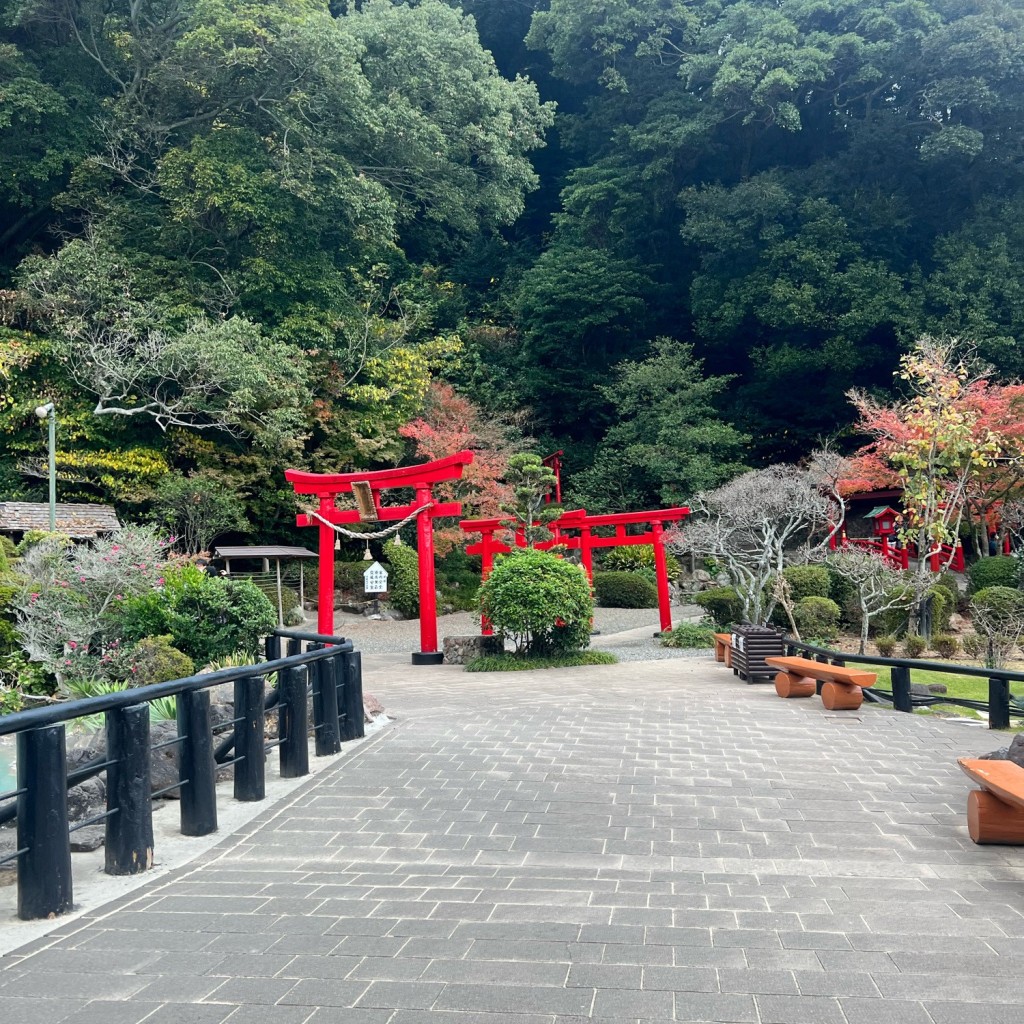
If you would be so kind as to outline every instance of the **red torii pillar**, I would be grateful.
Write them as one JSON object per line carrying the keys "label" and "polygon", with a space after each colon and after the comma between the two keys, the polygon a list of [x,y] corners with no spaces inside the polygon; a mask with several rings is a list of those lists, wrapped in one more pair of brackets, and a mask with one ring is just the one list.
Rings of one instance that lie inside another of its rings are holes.
{"label": "red torii pillar", "polygon": [[[344,525],[365,521],[357,509],[340,510],[335,507],[335,498],[339,493],[353,493],[353,485],[364,484],[370,488],[377,523],[399,522],[419,510],[417,521],[421,649],[412,654],[412,664],[441,664],[444,655],[438,650],[435,573],[432,522],[434,518],[458,516],[462,510],[460,502],[444,502],[433,504],[433,487],[436,483],[460,478],[466,465],[472,463],[475,454],[468,449],[446,458],[415,466],[369,472],[358,472],[343,474],[319,474],[287,469],[285,476],[298,494],[315,495],[319,501],[318,514],[326,523],[309,514],[297,515],[297,526],[319,526],[318,632],[329,635],[334,633],[334,531],[329,524]],[[412,488],[415,492],[414,503],[400,506],[381,506],[380,492],[397,488]]]}

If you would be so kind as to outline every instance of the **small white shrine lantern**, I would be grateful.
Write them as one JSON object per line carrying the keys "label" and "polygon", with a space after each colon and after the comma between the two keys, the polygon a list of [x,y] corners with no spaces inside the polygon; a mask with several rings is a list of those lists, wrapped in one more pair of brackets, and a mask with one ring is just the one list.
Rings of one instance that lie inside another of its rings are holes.
{"label": "small white shrine lantern", "polygon": [[388,589],[388,572],[375,560],[369,568],[364,571],[364,592],[368,594],[376,594],[385,593]]}

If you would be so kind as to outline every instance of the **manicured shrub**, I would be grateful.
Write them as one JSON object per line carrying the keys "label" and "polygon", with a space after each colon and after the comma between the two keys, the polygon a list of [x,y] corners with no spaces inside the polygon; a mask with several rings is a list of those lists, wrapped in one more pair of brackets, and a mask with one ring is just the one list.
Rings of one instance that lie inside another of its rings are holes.
{"label": "manicured shrub", "polygon": [[174,646],[192,658],[197,665],[204,665],[214,659],[239,651],[255,659],[260,654],[260,641],[277,626],[277,612],[266,596],[249,580],[226,577],[205,578],[201,585],[184,589],[175,599],[167,611],[167,621]]}
{"label": "manicured shrub", "polygon": [[[831,567],[827,567],[829,579],[829,588],[827,596],[837,604],[842,611],[842,617],[847,621],[859,621],[860,612],[856,588],[850,579]],[[851,615],[851,609],[856,612],[856,620]]]}
{"label": "manicured shrub", "polygon": [[[612,572],[634,572],[646,569],[656,574],[654,545],[632,545],[608,550],[601,562],[602,570]],[[677,558],[670,552],[666,552],[666,569],[669,580],[673,581],[677,579],[681,571],[681,566]]]}
{"label": "manicured shrub", "polygon": [[128,660],[133,670],[130,679],[133,685],[148,685],[187,677],[194,673],[195,665],[191,658],[173,646],[171,635],[147,637],[134,645],[128,652]]}
{"label": "manicured shrub", "polygon": [[694,602],[709,614],[717,626],[724,630],[730,626],[742,620],[743,608],[742,600],[736,590],[730,587],[719,587],[698,593],[694,597]]}
{"label": "manicured shrub", "polygon": [[995,586],[1017,588],[1020,570],[1020,562],[1012,556],[995,556],[983,558],[971,565],[968,570],[969,584],[969,593],[973,595],[984,589]]}
{"label": "manicured shrub", "polygon": [[711,627],[693,623],[683,622],[678,624],[669,631],[662,633],[661,640],[662,645],[671,648],[710,648],[714,646],[714,631]]}
{"label": "manicured shrub", "polygon": [[636,572],[595,572],[593,581],[596,600],[601,607],[618,608],[652,608],[658,605],[657,589],[646,577]]}
{"label": "manicured shrub", "polygon": [[969,603],[969,595],[960,587],[958,575],[950,570],[943,570],[936,578],[936,585],[945,587],[953,597],[953,606],[952,611],[965,611]]}
{"label": "manicured shrub", "polygon": [[904,653],[909,658],[915,659],[920,657],[927,648],[928,644],[924,637],[917,634],[908,634],[904,640]]}
{"label": "manicured shrub", "polygon": [[934,650],[944,659],[949,660],[955,658],[959,650],[960,645],[958,640],[955,636],[945,633],[939,633],[933,635],[931,643]]}
{"label": "manicured shrub", "polygon": [[548,553],[528,549],[516,551],[498,559],[490,575],[480,588],[480,610],[491,622],[499,635],[515,642],[517,652],[535,656],[548,656],[582,649],[588,645],[593,606],[590,584],[582,568]]}
{"label": "manicured shrub", "polygon": [[[397,545],[391,543],[386,546],[385,552],[388,564],[388,601],[396,610],[409,617],[419,616],[419,576],[417,552],[407,545]],[[363,562],[364,572],[370,563]],[[360,591],[362,588],[362,577],[360,576]]]}
{"label": "manicured shrub", "polygon": [[934,585],[926,592],[926,596],[931,602],[931,618],[932,630],[945,633],[949,630],[951,617],[956,605],[956,597],[943,585]]}
{"label": "manicured shrub", "polygon": [[831,640],[837,636],[841,612],[838,605],[828,597],[811,597],[800,599],[794,609],[794,618],[803,636],[816,639]]}
{"label": "manicured shrub", "polygon": [[0,552],[5,556],[8,561],[16,556],[16,546],[12,540],[6,536],[0,536]]}
{"label": "manicured shrub", "polygon": [[789,583],[792,600],[796,603],[807,597],[831,598],[829,570],[825,566],[813,565],[800,565],[785,568],[782,573],[783,577]]}
{"label": "manicured shrub", "polygon": [[882,635],[875,638],[875,644],[879,654],[883,657],[889,658],[894,655],[898,642],[897,637],[890,635]]}

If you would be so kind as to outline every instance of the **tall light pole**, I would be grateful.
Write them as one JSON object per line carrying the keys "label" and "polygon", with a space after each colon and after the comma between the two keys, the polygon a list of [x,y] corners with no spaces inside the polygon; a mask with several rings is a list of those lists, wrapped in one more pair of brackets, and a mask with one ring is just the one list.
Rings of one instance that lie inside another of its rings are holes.
{"label": "tall light pole", "polygon": [[36,408],[35,413],[39,418],[48,420],[49,498],[49,527],[51,533],[56,531],[56,482],[55,459],[56,423],[54,403],[52,401]]}

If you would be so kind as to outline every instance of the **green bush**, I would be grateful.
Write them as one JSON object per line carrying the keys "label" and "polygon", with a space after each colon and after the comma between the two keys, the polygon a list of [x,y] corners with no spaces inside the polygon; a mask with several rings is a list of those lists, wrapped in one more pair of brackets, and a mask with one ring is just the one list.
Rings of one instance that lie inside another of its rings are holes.
{"label": "green bush", "polygon": [[743,606],[742,600],[736,590],[730,587],[720,587],[697,593],[693,599],[696,604],[704,609],[711,617],[716,625],[723,630],[736,623],[742,622]]}
{"label": "green bush", "polygon": [[[842,611],[843,617],[848,622],[859,621],[860,613],[856,588],[850,580],[832,567],[827,567],[829,579],[829,587],[827,596],[837,604]],[[850,613],[855,611],[855,615]]]}
{"label": "green bush", "polygon": [[872,630],[881,635],[889,635],[897,637],[901,637],[906,634],[909,627],[909,620],[912,608],[897,606],[880,613],[872,618]]}
{"label": "green bush", "polygon": [[709,626],[685,622],[678,624],[669,631],[662,633],[661,638],[662,646],[673,648],[710,648],[714,646],[714,630]]}
{"label": "green bush", "polygon": [[830,578],[828,569],[824,566],[814,565],[801,565],[784,568],[782,573],[783,577],[789,584],[792,598],[795,604],[807,597],[830,598]]}
{"label": "green bush", "polygon": [[955,658],[959,650],[960,645],[958,640],[954,635],[943,633],[933,634],[932,641],[932,646],[937,653],[944,659],[949,660]]}
{"label": "green bush", "polygon": [[[336,561],[334,567],[334,584],[335,590],[354,593],[361,596],[364,592],[364,574],[373,562],[361,560],[352,562]],[[313,592],[315,594],[319,576],[317,570],[314,574],[313,583]]]}
{"label": "green bush", "polygon": [[1017,588],[1021,564],[1013,556],[996,556],[983,558],[972,564],[968,569],[969,585],[969,593],[973,595],[984,589],[995,586]]}
{"label": "green bush", "polygon": [[134,645],[128,652],[128,659],[133,670],[130,679],[133,685],[148,685],[187,677],[195,673],[195,666],[192,659],[172,645],[172,637],[168,635],[147,637]]}
{"label": "green bush", "polygon": [[891,635],[884,635],[876,637],[875,642],[879,655],[888,658],[894,656],[898,641],[896,637]]}
{"label": "green bush", "polygon": [[904,652],[907,657],[914,659],[918,658],[924,653],[927,648],[927,640],[918,634],[908,634],[904,640]]}
{"label": "green bush", "polygon": [[[612,572],[635,572],[645,570],[656,574],[654,545],[633,545],[608,550],[601,562],[602,570]],[[674,581],[680,576],[681,566],[677,558],[669,552],[666,552],[666,569],[669,580]]]}
{"label": "green bush", "polygon": [[61,532],[52,532],[45,530],[29,530],[24,533],[20,542],[15,549],[15,554],[21,557],[31,548],[46,540],[52,540],[64,546],[71,545],[71,539]]}
{"label": "green bush", "polygon": [[[8,561],[16,556],[16,546],[11,538],[4,536],[0,536],[0,553],[5,556]],[[1,565],[3,560],[0,560]]]}
{"label": "green bush", "polygon": [[462,548],[454,548],[437,565],[437,583],[442,602],[462,611],[475,611],[478,606],[478,592],[480,584],[480,560],[466,554]]}
{"label": "green bush", "polygon": [[514,552],[498,559],[490,575],[480,588],[480,608],[500,636],[514,641],[518,652],[534,656],[546,656],[579,650],[588,645],[593,606],[590,584],[582,568],[548,553],[527,549]]}
{"label": "green bush", "polygon": [[188,656],[198,665],[204,665],[215,659],[241,651],[251,658],[259,656],[261,638],[271,632],[277,624],[277,609],[252,581],[244,578],[208,576],[195,566],[187,565],[165,572],[163,589],[122,600],[110,613],[112,631],[126,642],[139,642],[151,637],[170,636],[174,647]]}
{"label": "green bush", "polygon": [[[417,617],[419,613],[419,576],[417,552],[408,546],[389,543],[385,549],[389,572],[388,587],[388,601],[396,610],[409,617]],[[364,569],[368,567],[369,563],[363,563]],[[360,589],[363,582],[360,578]]]}
{"label": "green bush", "polygon": [[801,635],[830,641],[836,637],[841,613],[838,605],[829,598],[810,596],[798,601],[794,609],[794,618],[801,631]]}
{"label": "green bush", "polygon": [[616,608],[653,608],[658,606],[658,596],[656,586],[651,583],[649,579],[637,572],[602,572],[594,572],[593,584],[597,602],[601,607]]}
{"label": "green bush", "polygon": [[953,597],[953,611],[965,612],[969,603],[969,596],[960,588],[957,574],[949,570],[945,570],[937,575],[936,584],[947,589]]}
{"label": "green bush", "polygon": [[931,618],[932,630],[942,633],[948,632],[952,614],[956,606],[956,597],[945,586],[933,585],[926,593],[926,598],[931,598]]}

